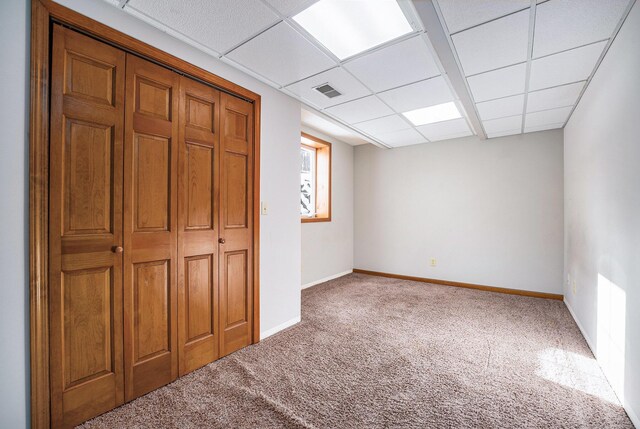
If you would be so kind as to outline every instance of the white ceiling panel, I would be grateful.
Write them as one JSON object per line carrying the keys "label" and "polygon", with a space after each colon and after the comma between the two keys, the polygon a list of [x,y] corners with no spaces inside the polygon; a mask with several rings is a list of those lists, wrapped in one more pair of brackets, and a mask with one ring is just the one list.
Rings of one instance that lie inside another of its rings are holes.
{"label": "white ceiling panel", "polygon": [[521,128],[522,122],[522,115],[514,116],[484,121],[483,120],[483,125],[485,130],[488,134],[492,134],[517,130],[519,133]]}
{"label": "white ceiling panel", "polygon": [[526,61],[527,57],[529,25],[529,9],[490,22],[456,34],[452,38],[465,75],[471,75]]}
{"label": "white ceiling panel", "polygon": [[426,139],[419,133],[415,129],[411,128],[403,130],[377,135],[376,138],[380,140],[384,143],[390,146],[395,147],[404,146],[422,143],[426,143]]}
{"label": "white ceiling panel", "polygon": [[525,125],[525,132],[532,132],[563,128],[564,122],[561,123],[558,123],[542,125],[537,126],[527,127]]}
{"label": "white ceiling panel", "polygon": [[515,129],[511,130],[503,131],[499,132],[487,133],[488,138],[494,138],[508,136],[513,135],[520,134],[520,129]]}
{"label": "white ceiling panel", "polygon": [[602,52],[607,42],[602,42],[563,52],[534,60],[531,64],[531,71],[529,89],[534,90],[551,87],[583,80],[587,79],[593,71],[598,59]]}
{"label": "white ceiling panel", "polygon": [[372,90],[378,92],[426,79],[441,74],[427,45],[420,35],[347,62],[344,67],[350,71]]}
{"label": "white ceiling panel", "polygon": [[526,68],[525,63],[512,66],[473,76],[467,79],[474,98],[476,102],[480,102],[507,96],[523,93],[525,88]]}
{"label": "white ceiling panel", "polygon": [[334,61],[301,35],[285,22],[281,22],[233,51],[226,57],[280,85],[286,85],[335,66]]}
{"label": "white ceiling panel", "polygon": [[551,88],[528,93],[527,112],[533,112],[574,105],[576,102],[578,97],[584,86],[585,81]]}
{"label": "white ceiling panel", "polygon": [[624,11],[630,0],[553,0],[537,6],[534,45],[534,58],[573,48],[598,41],[610,38]]}
{"label": "white ceiling panel", "polygon": [[[371,92],[349,73],[338,67],[306,79],[286,87],[287,90],[300,97],[305,101],[320,108],[324,108],[339,104],[371,94]],[[316,87],[327,83],[343,95],[332,98],[326,96],[314,89]]]}
{"label": "white ceiling panel", "polygon": [[127,9],[131,8],[215,51],[224,53],[253,35],[276,23],[280,19],[271,9],[261,2],[250,0],[218,0],[214,1],[204,0],[131,0],[126,4]]}
{"label": "white ceiling panel", "polygon": [[401,130],[411,128],[411,125],[409,124],[398,115],[393,115],[385,117],[358,123],[353,126],[373,136],[377,135]]}
{"label": "white ceiling panel", "polygon": [[285,16],[289,17],[296,14],[312,5],[319,0],[265,0],[280,13]]}
{"label": "white ceiling panel", "polygon": [[485,0],[481,1],[457,0],[437,0],[438,4],[445,19],[449,32],[454,33],[468,28],[500,17],[520,10],[529,7],[531,3],[530,0]]}
{"label": "white ceiling panel", "polygon": [[330,135],[353,146],[370,143],[362,137],[362,135],[338,123],[334,119],[329,119],[323,115],[317,112],[309,110],[308,108],[303,107],[301,110],[301,124],[307,127],[329,135]]}
{"label": "white ceiling panel", "polygon": [[424,125],[415,128],[421,133],[421,134],[431,141],[435,141],[472,135],[472,133],[469,128],[465,119],[462,118],[430,124]]}
{"label": "white ceiling panel", "polygon": [[487,120],[510,116],[521,114],[524,106],[524,94],[508,97],[476,104],[477,109],[482,120]]}
{"label": "white ceiling panel", "polygon": [[446,82],[442,77],[438,76],[433,78],[377,94],[378,96],[399,113],[410,111],[416,109],[453,101],[454,97]]}
{"label": "white ceiling panel", "polygon": [[573,107],[571,106],[541,111],[527,114],[525,120],[525,127],[536,127],[544,125],[560,123],[564,123],[567,119]]}
{"label": "white ceiling panel", "polygon": [[394,113],[388,106],[374,96],[370,96],[363,98],[328,108],[325,111],[351,124],[357,123],[390,115]]}

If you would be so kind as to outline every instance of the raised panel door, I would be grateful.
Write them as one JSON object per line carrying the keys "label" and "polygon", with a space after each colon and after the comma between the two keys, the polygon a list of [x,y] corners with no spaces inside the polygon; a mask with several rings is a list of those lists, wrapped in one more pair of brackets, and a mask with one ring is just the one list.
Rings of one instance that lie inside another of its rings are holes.
{"label": "raised panel door", "polygon": [[221,176],[220,245],[220,355],[224,356],[252,343],[253,275],[252,269],[253,221],[253,148],[253,104],[226,94],[221,94],[221,112],[220,116],[221,128],[221,163],[220,172]]}
{"label": "raised panel door", "polygon": [[218,193],[219,167],[219,114],[220,94],[217,90],[182,76],[181,80],[180,115],[178,216],[178,317],[180,374],[185,374],[219,358],[218,288],[218,269],[219,197]]}
{"label": "raised panel door", "polygon": [[124,388],[122,318],[122,256],[120,249],[123,238],[122,213],[122,180],[125,65],[125,54],[116,49],[54,24],[53,31],[51,93],[49,258],[51,421],[53,427],[71,427],[124,403]]}
{"label": "raised panel door", "polygon": [[125,398],[129,400],[147,393],[174,380],[178,374],[177,317],[177,192],[178,124],[179,75],[169,70],[127,53],[124,161],[124,282]]}

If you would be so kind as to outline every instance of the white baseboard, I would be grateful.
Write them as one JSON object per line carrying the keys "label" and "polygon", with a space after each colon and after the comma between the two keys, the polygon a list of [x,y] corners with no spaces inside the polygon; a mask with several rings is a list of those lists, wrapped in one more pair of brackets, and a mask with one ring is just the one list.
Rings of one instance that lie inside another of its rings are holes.
{"label": "white baseboard", "polygon": [[262,340],[298,323],[301,321],[301,316],[298,316],[278,325],[273,328],[261,332],[261,340]]}
{"label": "white baseboard", "polygon": [[[586,341],[592,352],[595,357],[596,355],[596,350],[595,345],[587,334],[586,331],[577,317],[572,307],[565,298],[564,302],[566,306],[578,327]],[[625,400],[623,406],[627,414],[632,422],[636,428],[640,429],[640,420],[637,415],[632,408],[630,403]],[[599,366],[600,364],[596,357],[596,363],[597,361]],[[601,366],[603,373],[604,375],[604,370]]]}
{"label": "white baseboard", "polygon": [[302,285],[300,289],[305,289],[318,284],[344,276],[352,273],[353,271],[354,270],[350,270],[342,272],[341,272],[321,279],[308,283]]}

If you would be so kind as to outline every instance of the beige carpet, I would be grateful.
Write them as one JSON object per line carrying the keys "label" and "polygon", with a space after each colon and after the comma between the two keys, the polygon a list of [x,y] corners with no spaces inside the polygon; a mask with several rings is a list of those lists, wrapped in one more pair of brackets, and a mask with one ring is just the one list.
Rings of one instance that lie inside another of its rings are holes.
{"label": "beige carpet", "polygon": [[633,426],[614,396],[573,320],[562,302],[352,274],[302,291],[302,323],[188,375],[171,384],[84,424],[86,428],[517,428],[629,428]]}

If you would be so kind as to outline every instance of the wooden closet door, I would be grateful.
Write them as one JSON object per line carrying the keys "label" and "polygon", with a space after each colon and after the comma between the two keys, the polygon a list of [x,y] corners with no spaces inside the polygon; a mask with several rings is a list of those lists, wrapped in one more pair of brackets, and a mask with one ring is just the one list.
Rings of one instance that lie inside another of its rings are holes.
{"label": "wooden closet door", "polygon": [[253,282],[252,263],[253,208],[253,104],[222,92],[221,97],[221,174],[220,209],[220,302],[221,346],[220,355],[224,356],[250,344],[252,340]]}
{"label": "wooden closet door", "polygon": [[179,74],[127,53],[124,170],[124,291],[125,396],[128,401],[175,380],[178,373],[177,322],[177,187]]}
{"label": "wooden closet door", "polygon": [[178,185],[178,340],[179,346],[179,374],[184,374],[216,360],[219,356],[218,295],[218,263],[219,197],[218,193],[219,161],[219,105],[220,95],[217,90],[188,78],[181,77],[180,92],[179,180]]}
{"label": "wooden closet door", "polygon": [[123,52],[55,24],[53,34],[51,92],[49,269],[50,327],[51,423],[53,427],[71,427],[123,403],[122,273],[122,183],[125,59]]}

